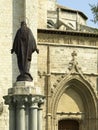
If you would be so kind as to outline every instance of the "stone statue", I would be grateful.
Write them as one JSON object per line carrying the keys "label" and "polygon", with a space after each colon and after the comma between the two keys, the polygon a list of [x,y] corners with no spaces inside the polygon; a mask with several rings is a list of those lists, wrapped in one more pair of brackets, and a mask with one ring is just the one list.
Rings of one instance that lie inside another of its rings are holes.
{"label": "stone statue", "polygon": [[14,51],[17,57],[18,69],[19,67],[20,74],[17,78],[17,81],[32,81],[33,79],[29,72],[30,68],[30,65],[32,57],[32,53],[36,51],[38,54],[39,52],[39,50],[37,48],[36,42],[33,35],[31,31],[27,26],[26,22],[24,21],[21,22],[21,27],[19,28],[17,32],[14,40],[12,50],[11,48],[11,53],[12,55]]}

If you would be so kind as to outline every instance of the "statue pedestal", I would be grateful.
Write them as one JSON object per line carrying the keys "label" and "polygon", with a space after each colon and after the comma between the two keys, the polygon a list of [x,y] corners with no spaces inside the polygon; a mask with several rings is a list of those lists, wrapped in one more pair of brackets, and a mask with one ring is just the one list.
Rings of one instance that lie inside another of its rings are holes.
{"label": "statue pedestal", "polygon": [[19,81],[14,84],[13,88],[8,89],[8,95],[4,96],[5,102],[5,104],[9,105],[9,130],[42,130],[42,123],[40,123],[42,120],[42,111],[41,106],[44,102],[44,97],[45,96],[41,95],[41,91],[39,87],[34,87],[33,83],[31,82]]}
{"label": "statue pedestal", "polygon": [[33,95],[37,95],[35,94],[40,95],[41,95],[41,91],[39,86],[38,88],[37,85],[35,88],[33,82],[21,81],[19,81],[13,84],[13,88],[8,89],[8,95],[18,95],[16,94],[20,95],[19,94],[23,95],[27,94],[26,95],[32,94]]}

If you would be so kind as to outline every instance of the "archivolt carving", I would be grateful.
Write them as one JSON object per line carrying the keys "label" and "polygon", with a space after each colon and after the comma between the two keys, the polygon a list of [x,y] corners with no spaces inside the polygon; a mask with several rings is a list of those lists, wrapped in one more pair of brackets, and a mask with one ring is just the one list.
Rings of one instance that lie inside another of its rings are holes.
{"label": "archivolt carving", "polygon": [[[97,95],[94,90],[92,86],[91,82],[89,82],[85,76],[83,74],[80,68],[79,68],[75,58],[76,54],[75,55],[75,51],[72,55],[71,68],[69,69],[69,73],[63,77],[59,79],[58,80],[56,83],[56,88],[55,86],[54,92],[51,99],[51,110],[53,122],[55,118],[56,120],[56,115],[58,103],[63,93],[70,87],[70,89],[73,85],[75,87],[73,88],[77,91],[81,98],[83,102],[86,115],[86,118],[93,117],[95,117],[96,119],[97,113],[97,106],[96,108],[97,104],[96,105],[97,101]],[[92,114],[91,112],[92,109]]]}
{"label": "archivolt carving", "polygon": [[[55,124],[55,122],[57,119],[57,110],[59,101],[64,92],[66,92],[67,89],[73,87],[75,87],[71,89],[75,89],[77,91],[81,98],[82,99],[85,112],[85,119],[90,119],[90,117],[93,117],[95,120],[97,117],[97,96],[95,92],[93,90],[91,84],[90,85],[87,81],[83,80],[80,76],[79,78],[79,74],[78,76],[73,76],[72,74],[72,77],[66,77],[56,86],[58,87],[56,87],[51,99],[51,112],[53,124]],[[91,111],[92,109],[92,113]]]}
{"label": "archivolt carving", "polygon": [[68,68],[69,72],[67,74],[63,75],[57,79],[58,80],[54,83],[53,87],[56,88],[60,82],[61,81],[66,78],[66,80],[69,79],[70,80],[74,78],[78,79],[79,77],[79,81],[81,78],[81,83],[83,79],[84,80],[86,80],[84,81],[88,83],[88,81],[91,85],[92,87],[93,85],[93,83],[89,80],[91,79],[87,79],[85,75],[83,73],[81,67],[80,68],[76,59],[77,54],[74,50],[72,54],[71,53],[72,59],[69,63]]}

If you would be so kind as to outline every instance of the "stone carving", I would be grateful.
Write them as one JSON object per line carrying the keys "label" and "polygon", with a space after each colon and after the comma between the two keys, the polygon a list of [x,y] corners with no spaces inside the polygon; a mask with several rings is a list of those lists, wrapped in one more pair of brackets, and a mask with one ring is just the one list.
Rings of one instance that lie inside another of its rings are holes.
{"label": "stone carving", "polygon": [[[29,106],[35,103],[38,103],[38,105],[42,105],[43,104],[45,100],[45,96],[39,95],[34,96],[32,95],[19,95],[13,96],[15,95],[11,95],[7,96],[4,96],[5,102],[5,104],[10,105],[15,105],[16,108],[16,104],[20,106],[23,105],[27,106],[25,105],[28,104]],[[0,109],[1,111],[1,107]],[[1,105],[0,104],[0,106],[1,106]]]}
{"label": "stone carving", "polygon": [[42,77],[47,75],[46,72],[42,72],[38,71],[38,75],[41,79]]}
{"label": "stone carving", "polygon": [[76,58],[77,54],[76,51],[73,51],[71,55],[72,55],[72,59],[69,63],[69,67],[68,68],[70,72],[71,70],[71,73],[82,73],[82,71],[80,67],[78,65],[78,61],[77,63]]}
{"label": "stone carving", "polygon": [[21,26],[18,30],[15,37],[12,49],[11,48],[11,53],[12,55],[14,51],[17,56],[17,60],[18,66],[20,73],[21,74],[17,77],[17,81],[32,81],[33,79],[30,73],[29,74],[30,65],[32,57],[32,53],[36,51],[38,54],[39,52],[39,50],[37,48],[36,42],[33,35],[31,31],[27,26],[26,22],[24,21],[21,22]]}

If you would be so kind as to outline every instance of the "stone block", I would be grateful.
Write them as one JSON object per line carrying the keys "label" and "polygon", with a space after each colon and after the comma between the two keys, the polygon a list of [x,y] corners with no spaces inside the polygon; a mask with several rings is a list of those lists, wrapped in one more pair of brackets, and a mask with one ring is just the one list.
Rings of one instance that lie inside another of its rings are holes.
{"label": "stone block", "polygon": [[11,95],[30,95],[28,94],[36,95],[34,94],[39,95],[41,94],[41,90],[40,87],[34,86],[33,82],[22,81],[18,81],[20,82],[17,82],[13,84],[13,88],[9,88],[8,90],[8,94]]}

